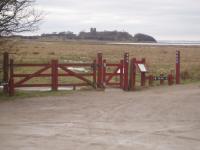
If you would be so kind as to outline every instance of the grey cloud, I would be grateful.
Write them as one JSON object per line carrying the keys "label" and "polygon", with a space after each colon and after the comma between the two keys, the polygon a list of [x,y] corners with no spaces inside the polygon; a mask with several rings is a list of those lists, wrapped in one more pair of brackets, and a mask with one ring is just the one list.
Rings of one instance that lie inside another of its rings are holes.
{"label": "grey cloud", "polygon": [[181,39],[188,37],[188,40],[200,40],[199,28],[200,22],[200,1],[196,0],[168,0],[164,1],[158,0],[103,0],[62,0],[51,1],[47,0],[37,0],[37,5],[38,9],[44,10],[47,14],[44,24],[41,26],[41,30],[37,33],[68,30],[72,30],[76,33],[82,30],[87,30],[91,27],[97,27],[97,29],[102,30],[106,29],[109,30],[125,30],[133,34],[138,32],[142,32],[150,34],[160,39],[165,39],[171,37],[171,39]]}

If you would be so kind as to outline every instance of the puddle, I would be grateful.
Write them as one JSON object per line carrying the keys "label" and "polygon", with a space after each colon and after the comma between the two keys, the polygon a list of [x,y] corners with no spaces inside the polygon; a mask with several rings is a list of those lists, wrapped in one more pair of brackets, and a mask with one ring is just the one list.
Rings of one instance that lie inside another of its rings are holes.
{"label": "puddle", "polygon": [[88,72],[88,70],[82,67],[66,67],[70,70],[72,70],[82,72]]}
{"label": "puddle", "polygon": [[[17,90],[30,91],[51,91],[51,87],[25,87],[21,88],[16,88]],[[58,87],[58,90],[62,90],[60,91],[65,90],[73,90],[73,87]]]}

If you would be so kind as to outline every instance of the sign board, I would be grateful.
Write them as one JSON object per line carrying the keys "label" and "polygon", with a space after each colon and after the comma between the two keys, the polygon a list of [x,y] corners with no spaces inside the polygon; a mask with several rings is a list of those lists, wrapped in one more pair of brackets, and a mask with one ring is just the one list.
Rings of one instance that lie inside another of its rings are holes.
{"label": "sign board", "polygon": [[176,54],[176,64],[179,64],[180,62],[180,51],[177,51]]}
{"label": "sign board", "polygon": [[144,64],[138,64],[138,65],[140,72],[147,72],[147,70]]}
{"label": "sign board", "polygon": [[167,80],[169,78],[165,77],[156,77],[158,76],[154,77],[154,80]]}

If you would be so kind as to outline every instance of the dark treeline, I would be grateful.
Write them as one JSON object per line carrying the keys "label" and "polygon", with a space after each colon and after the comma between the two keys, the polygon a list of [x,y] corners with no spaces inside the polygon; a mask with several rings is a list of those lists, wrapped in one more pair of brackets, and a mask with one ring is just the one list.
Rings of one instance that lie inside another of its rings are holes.
{"label": "dark treeline", "polygon": [[70,39],[79,39],[94,40],[111,41],[125,41],[142,42],[156,42],[156,40],[152,37],[148,35],[142,34],[140,33],[133,36],[127,32],[121,31],[97,31],[96,28],[92,28],[91,27],[90,32],[81,32],[77,35],[70,31],[66,32],[54,33],[56,32],[49,34],[43,34],[40,36],[45,37],[50,37]]}
{"label": "dark treeline", "polygon": [[151,36],[144,34],[138,33],[133,36],[127,32],[123,31],[97,31],[96,28],[92,28],[91,27],[90,32],[85,32],[83,31],[78,34],[77,35],[70,31],[64,32],[58,32],[60,33],[55,32],[46,34],[42,34],[41,36],[27,36],[24,38],[34,39],[34,38],[57,39],[62,39],[78,40],[80,39],[85,40],[93,40],[110,41],[122,41],[139,42],[156,42],[156,40]]}

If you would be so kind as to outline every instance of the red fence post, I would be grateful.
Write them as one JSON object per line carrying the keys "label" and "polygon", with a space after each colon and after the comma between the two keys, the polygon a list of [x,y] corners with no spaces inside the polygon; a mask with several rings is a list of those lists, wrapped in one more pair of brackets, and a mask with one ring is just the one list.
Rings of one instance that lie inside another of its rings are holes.
{"label": "red fence post", "polygon": [[160,85],[163,85],[164,83],[164,78],[163,80],[164,76],[163,74],[160,74]]}
{"label": "red fence post", "polygon": [[8,52],[4,52],[3,57],[3,83],[4,81],[3,91],[5,94],[8,93],[8,89],[9,75],[9,56]]}
{"label": "red fence post", "polygon": [[106,84],[106,60],[104,58],[103,63],[103,74],[102,72],[103,76],[103,80],[102,78],[103,82],[102,81],[103,85],[104,89],[105,88]]}
{"label": "red fence post", "polygon": [[172,85],[173,83],[173,76],[174,75],[170,74],[168,76],[168,85]]}
{"label": "red fence post", "polygon": [[58,60],[53,60],[52,59],[51,64],[52,70],[51,68],[52,74],[51,72],[52,78],[51,76],[52,82],[52,90],[57,91],[58,89]]}
{"label": "red fence post", "polygon": [[94,60],[93,63],[93,83],[95,89],[96,87],[96,77],[97,73],[96,66],[96,60]]}
{"label": "red fence post", "polygon": [[129,55],[130,54],[126,53],[124,55],[124,90],[127,91],[129,90],[129,88],[128,85],[129,87],[128,82],[128,75],[129,61]]}
{"label": "red fence post", "polygon": [[15,92],[14,87],[14,76],[13,78],[14,70],[14,64],[13,66],[14,62],[13,64],[13,59],[10,59],[10,73],[9,86],[8,85],[9,89],[8,87],[9,91],[9,96],[13,96]]}
{"label": "red fence post", "polygon": [[120,88],[124,89],[123,88],[124,82],[123,78],[124,80],[124,61],[122,59],[120,62]]}
{"label": "red fence post", "polygon": [[176,84],[180,84],[180,51],[176,51]]}
{"label": "red fence post", "polygon": [[102,53],[98,53],[97,58],[98,71],[97,80],[97,86],[98,88],[102,88],[103,86],[102,82],[103,80],[103,66]]}
{"label": "red fence post", "polygon": [[132,60],[131,58],[130,71],[130,80],[129,84],[130,90],[134,90],[135,89],[136,77],[136,65],[135,64],[136,60],[134,57]]}
{"label": "red fence post", "polygon": [[[145,72],[141,72],[141,86],[145,86],[146,78],[146,73]],[[145,64],[145,58],[142,58],[142,63]]]}

